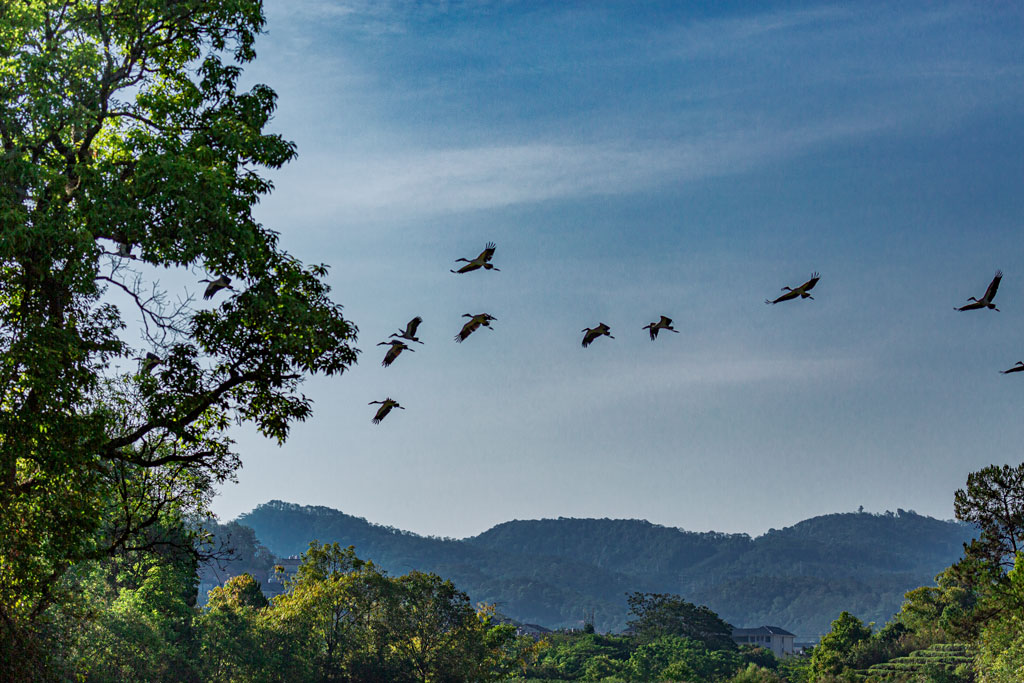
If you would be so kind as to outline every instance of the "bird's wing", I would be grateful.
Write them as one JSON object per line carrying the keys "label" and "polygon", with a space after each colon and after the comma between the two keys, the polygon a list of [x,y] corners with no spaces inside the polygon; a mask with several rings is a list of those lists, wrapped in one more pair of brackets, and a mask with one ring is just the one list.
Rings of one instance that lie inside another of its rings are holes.
{"label": "bird's wing", "polygon": [[658,334],[659,328],[653,324],[649,326],[649,333],[651,341],[655,341]]}
{"label": "bird's wing", "polygon": [[496,248],[496,244],[492,242],[488,242],[486,245],[485,250],[480,253],[477,260],[481,260],[485,262],[489,262],[493,257]]}
{"label": "bird's wing", "polygon": [[774,300],[766,300],[766,303],[775,304],[798,297],[800,294],[799,290],[792,290],[780,296]]}
{"label": "bird's wing", "polygon": [[408,324],[406,330],[407,335],[411,337],[415,335],[419,325],[422,323],[422,318],[416,315]]}
{"label": "bird's wing", "polygon": [[815,271],[810,279],[797,289],[804,292],[811,290],[816,285],[820,278],[819,274]]}
{"label": "bird's wing", "polygon": [[659,316],[661,317],[660,324],[663,326],[667,327],[671,325],[672,323],[672,319],[667,317],[663,315]]}
{"label": "bird's wing", "polygon": [[1002,278],[1002,270],[997,270],[996,274],[987,289],[984,298],[985,301],[991,302],[994,297],[995,296]]}
{"label": "bird's wing", "polygon": [[479,327],[480,323],[475,317],[464,325],[460,333],[455,336],[455,341],[460,343],[463,341]]}
{"label": "bird's wing", "polygon": [[955,310],[960,311],[965,311],[978,309],[986,307],[986,303],[976,301],[971,303],[955,309]]}
{"label": "bird's wing", "polygon": [[598,335],[596,329],[586,328],[582,331],[586,332],[582,341],[583,348],[588,347],[594,340]]}

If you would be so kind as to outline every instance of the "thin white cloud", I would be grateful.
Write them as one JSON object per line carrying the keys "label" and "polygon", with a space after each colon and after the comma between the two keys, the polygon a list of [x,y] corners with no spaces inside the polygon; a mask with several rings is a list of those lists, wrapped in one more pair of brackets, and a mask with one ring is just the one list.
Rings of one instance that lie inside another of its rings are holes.
{"label": "thin white cloud", "polygon": [[899,122],[885,117],[878,119],[836,121],[782,130],[768,130],[756,127],[711,133],[683,141],[618,141],[603,143],[555,144],[537,141],[511,145],[402,152],[375,158],[323,159],[309,153],[296,173],[282,174],[279,190],[302,198],[294,204],[316,214],[368,218],[407,218],[485,209],[564,198],[630,193],[643,188],[744,172],[760,164],[797,155],[819,145],[883,131]]}
{"label": "thin white cloud", "polygon": [[822,7],[811,9],[782,12],[769,12],[751,15],[685,23],[663,29],[657,37],[657,43],[664,46],[664,56],[686,59],[731,53],[751,49],[759,41],[775,39],[792,40],[792,31],[812,27],[818,30],[825,26],[833,27],[847,23],[856,16],[851,10],[837,7]]}
{"label": "thin white cloud", "polygon": [[447,14],[458,11],[465,12],[487,11],[493,3],[486,0],[455,1],[451,0],[423,0],[413,3],[396,0],[269,0],[266,4],[268,18],[275,21],[292,21],[343,22],[369,34],[399,34],[405,32],[407,23],[413,18]]}

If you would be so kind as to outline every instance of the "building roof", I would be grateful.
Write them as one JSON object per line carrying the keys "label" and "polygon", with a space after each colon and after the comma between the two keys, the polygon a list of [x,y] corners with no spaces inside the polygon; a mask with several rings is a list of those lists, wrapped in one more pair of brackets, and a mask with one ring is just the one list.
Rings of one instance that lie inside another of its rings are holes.
{"label": "building roof", "polygon": [[795,635],[777,626],[768,626],[766,625],[754,628],[734,628],[732,633],[733,637],[740,636],[760,635],[763,636],[769,635],[790,636],[795,637]]}

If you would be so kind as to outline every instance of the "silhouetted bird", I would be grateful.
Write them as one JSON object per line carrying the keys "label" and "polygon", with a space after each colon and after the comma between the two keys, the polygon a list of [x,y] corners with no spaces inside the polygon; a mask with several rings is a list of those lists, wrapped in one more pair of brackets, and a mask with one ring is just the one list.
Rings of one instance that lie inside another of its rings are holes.
{"label": "silhouetted bird", "polygon": [[814,299],[808,292],[816,285],[820,278],[818,273],[814,272],[808,281],[796,288],[791,288],[787,286],[781,289],[787,293],[773,300],[765,300],[765,304],[775,304],[800,297]]}
{"label": "silhouetted bird", "polygon": [[1001,371],[1001,374],[1007,374],[1024,371],[1024,361],[1017,361],[1016,365],[1007,370]]}
{"label": "silhouetted bird", "polygon": [[585,333],[584,337],[582,341],[582,345],[585,349],[587,347],[600,336],[604,335],[614,339],[614,338],[610,333],[610,328],[601,321],[595,328],[585,328],[580,331]]}
{"label": "silhouetted bird", "polygon": [[139,359],[141,362],[140,373],[146,375],[150,374],[154,367],[155,367],[163,362],[161,358],[152,352],[147,352],[144,358]]}
{"label": "silhouetted bird", "polygon": [[455,337],[455,341],[460,343],[466,339],[471,334],[482,326],[487,327],[493,330],[490,326],[490,321],[497,319],[486,312],[479,314],[465,314],[461,317],[467,317],[471,319],[464,325],[461,330]]}
{"label": "silhouetted bird", "polygon": [[501,271],[490,263],[496,249],[496,245],[492,242],[488,242],[485,248],[475,259],[471,260],[464,258],[456,259],[456,262],[466,262],[466,265],[457,270],[451,270],[450,272],[462,274],[482,268],[489,270]]}
{"label": "silhouetted bird", "polygon": [[642,329],[649,329],[650,338],[653,342],[657,338],[659,331],[663,329],[677,333],[679,332],[672,327],[672,319],[661,314],[660,320],[643,327]]}
{"label": "silhouetted bird", "polygon": [[986,308],[999,311],[992,302],[997,291],[1003,274],[1001,270],[997,270],[993,279],[989,285],[984,295],[981,300],[971,297],[966,300],[974,302],[955,309],[959,311],[973,310],[977,309]]}
{"label": "silhouetted bird", "polygon": [[202,282],[209,283],[204,293],[203,298],[207,300],[211,299],[217,292],[223,289],[228,289],[234,291],[234,288],[230,286],[231,280],[228,276],[223,275],[214,280],[204,279],[199,281]]}
{"label": "silhouetted bird", "polygon": [[411,352],[415,352],[403,342],[399,340],[393,340],[380,343],[376,345],[390,345],[391,348],[388,350],[382,362],[382,366],[387,367],[391,365],[403,351],[407,350]]}
{"label": "silhouetted bird", "polygon": [[404,409],[398,402],[388,397],[383,401],[371,401],[367,405],[380,404],[381,406],[377,411],[372,421],[375,424],[379,424],[389,413],[393,408]]}
{"label": "silhouetted bird", "polygon": [[415,335],[419,325],[422,323],[422,318],[418,316],[409,321],[404,331],[401,330],[388,336],[392,337],[396,337],[423,344]]}

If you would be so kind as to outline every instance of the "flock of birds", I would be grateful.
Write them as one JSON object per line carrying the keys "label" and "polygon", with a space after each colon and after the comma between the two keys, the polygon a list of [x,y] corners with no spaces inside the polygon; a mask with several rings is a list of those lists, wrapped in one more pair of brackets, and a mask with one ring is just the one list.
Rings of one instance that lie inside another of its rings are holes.
{"label": "flock of birds", "polygon": [[[406,324],[405,328],[389,335],[389,339],[376,345],[389,347],[382,361],[382,367],[390,367],[404,351],[415,352],[406,342],[424,344],[417,336],[417,331],[423,320],[418,315]],[[960,311],[987,309],[999,311],[993,302],[999,287],[1003,273],[998,269],[981,299],[972,296],[967,299],[968,303],[954,309]],[[501,271],[491,263],[496,249],[495,243],[489,241],[482,252],[474,259],[460,258],[455,262],[465,262],[462,267],[449,271],[461,275],[479,269]],[[809,280],[796,287],[782,287],[783,294],[774,299],[766,299],[764,303],[772,305],[796,299],[814,299],[810,292],[819,281],[820,275],[815,271]],[[491,322],[498,319],[486,312],[474,314],[467,313],[462,316],[469,319],[453,339],[460,344],[480,328],[485,327],[492,330]],[[199,280],[207,285],[202,298],[209,300],[222,290],[236,291],[231,285],[231,278],[222,275],[214,279]],[[614,339],[607,324],[600,322],[594,327],[583,328],[582,348],[586,348],[602,336]],[[367,405],[380,405],[371,421],[377,425],[394,409],[405,409],[395,400],[387,396],[383,401],[372,401]],[[673,327],[671,318],[661,314],[660,319],[640,328],[648,331],[651,340],[655,341],[661,331],[680,332]],[[141,359],[141,373],[148,374],[163,360],[153,352],[149,352]],[[1005,374],[1024,372],[1024,361],[1018,361],[1014,366],[1000,373]]]}
{"label": "flock of birds", "polygon": [[[408,322],[405,328],[390,335],[391,340],[380,342],[377,346],[389,346],[381,365],[389,368],[403,351],[415,351],[405,342],[424,343],[416,336],[419,325],[424,321],[418,316]],[[488,242],[482,252],[474,259],[458,258],[455,263],[464,262],[464,266],[449,271],[458,275],[481,269],[500,271],[491,263],[496,249],[496,243]],[[796,299],[815,299],[810,293],[820,279],[820,274],[815,271],[807,281],[796,287],[782,287],[783,294],[774,299],[766,299],[764,303],[772,305]],[[970,297],[967,304],[955,309],[963,311],[987,308],[998,311],[993,302],[1002,277],[1002,271],[998,270],[982,298]],[[482,327],[494,330],[489,324],[497,318],[487,313],[467,314],[462,316],[469,319],[455,337],[457,343],[465,341],[471,334]],[[583,328],[582,348],[586,348],[602,336],[614,339],[609,326],[602,321],[595,326]],[[377,425],[394,409],[405,409],[396,400],[388,397],[381,401],[372,401],[367,405],[380,405],[371,421]],[[652,341],[656,340],[661,330],[679,333],[672,325],[672,319],[661,314],[659,319],[641,328],[647,330]],[[1001,372],[1005,374],[1024,371],[1024,361],[1020,361],[1013,367]]]}

